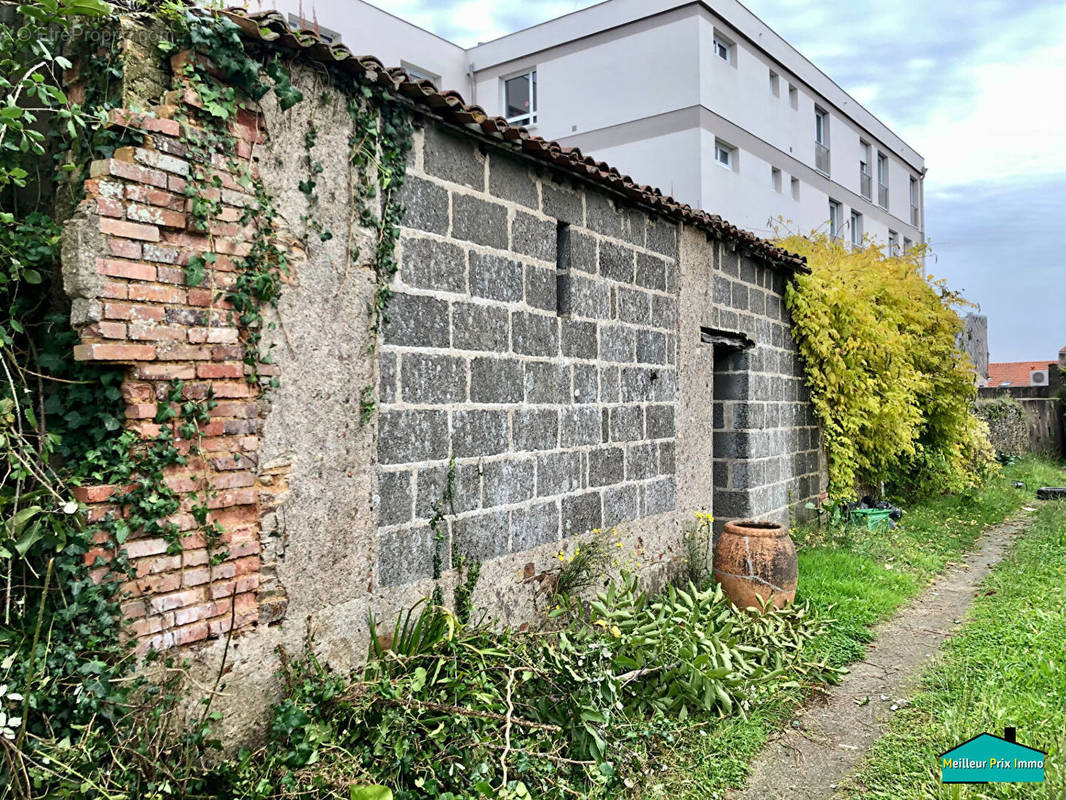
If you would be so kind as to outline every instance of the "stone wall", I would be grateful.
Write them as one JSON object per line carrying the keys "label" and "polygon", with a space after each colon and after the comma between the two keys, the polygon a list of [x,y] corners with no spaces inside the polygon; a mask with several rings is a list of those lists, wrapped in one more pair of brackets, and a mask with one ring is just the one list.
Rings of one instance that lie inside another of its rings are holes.
{"label": "stone wall", "polygon": [[674,434],[677,397],[676,227],[633,210],[617,210],[606,197],[534,173],[527,164],[499,152],[483,152],[471,138],[428,123],[417,133],[404,195],[408,211],[400,246],[400,267],[379,354],[380,382],[377,459],[382,584],[391,586],[431,575],[435,535],[428,525],[445,492],[450,459],[454,459],[454,513],[447,518],[455,551],[482,560],[676,510]]}
{"label": "stone wall", "polygon": [[989,424],[992,442],[999,454],[1014,456],[1031,453],[1053,457],[1066,456],[1066,411],[1062,398],[1052,395],[1047,387],[990,387],[979,391],[980,398],[976,405],[976,413]]}
{"label": "stone wall", "polygon": [[[183,378],[185,397],[220,399],[203,431],[204,457],[166,477],[183,502],[175,522],[193,531],[189,512],[198,490],[207,491],[231,557],[207,568],[205,543],[192,534],[171,554],[161,542],[134,535],[126,545],[139,574],[128,607],[142,649],[198,644],[186,650],[207,684],[226,657],[226,727],[236,735],[252,729],[276,695],[276,649],[298,650],[307,639],[339,670],[356,666],[367,654],[367,615],[390,620],[434,589],[434,555],[440,555],[444,593],[457,579],[453,554],[483,561],[475,602],[507,625],[535,622],[537,580],[591,529],[615,527],[624,551],[652,587],[679,569],[685,531],[696,512],[787,519],[823,488],[819,442],[782,299],[788,274],[697,228],[651,213],[629,198],[413,109],[414,134],[403,195],[406,208],[386,325],[375,341],[367,313],[379,288],[372,265],[351,255],[375,252],[376,232],[351,206],[362,177],[352,166],[349,146],[355,134],[345,96],[324,83],[318,70],[295,63],[292,80],[311,100],[283,112],[270,94],[231,127],[232,157],[192,165],[183,142],[197,99],[180,89],[148,105],[148,116],[118,111],[113,121],[139,133],[140,143],[94,165],[86,200],[67,226],[63,255],[65,283],[82,340],[77,357],[127,365],[128,425],[148,437],[158,430],[153,417],[171,379]],[[256,233],[242,174],[259,175],[276,213],[272,238],[290,266],[277,308],[268,310],[262,347],[271,352],[276,389],[248,383],[242,331],[224,298]],[[189,229],[186,173],[201,166],[218,175],[218,213],[206,233]],[[189,286],[183,266],[204,253],[215,255],[202,286]],[[93,519],[109,512],[111,487],[83,488]],[[745,351],[717,356],[708,334],[741,338]],[[316,164],[314,193],[300,187]]]}

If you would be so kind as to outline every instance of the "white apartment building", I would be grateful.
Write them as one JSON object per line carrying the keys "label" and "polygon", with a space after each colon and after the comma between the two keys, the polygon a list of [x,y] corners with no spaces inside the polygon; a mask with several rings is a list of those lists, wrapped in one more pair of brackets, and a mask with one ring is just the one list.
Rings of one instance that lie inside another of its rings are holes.
{"label": "white apartment building", "polygon": [[467,100],[549,139],[580,148],[641,182],[761,235],[771,235],[776,219],[785,219],[790,230],[801,232],[822,228],[857,243],[866,234],[890,250],[924,241],[923,157],[736,0],[610,0],[485,43],[465,49],[359,0],[263,0],[262,6],[283,12],[293,27],[307,27],[347,45],[354,53],[375,55],[388,66],[398,65],[444,89],[456,89]]}

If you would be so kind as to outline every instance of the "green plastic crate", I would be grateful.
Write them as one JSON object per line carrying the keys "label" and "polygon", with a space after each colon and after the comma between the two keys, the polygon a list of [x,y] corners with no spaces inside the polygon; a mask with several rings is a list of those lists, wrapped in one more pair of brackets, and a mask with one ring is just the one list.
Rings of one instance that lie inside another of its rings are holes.
{"label": "green plastic crate", "polygon": [[864,521],[868,530],[873,531],[889,524],[891,512],[889,509],[854,509],[850,511],[851,518],[855,521]]}

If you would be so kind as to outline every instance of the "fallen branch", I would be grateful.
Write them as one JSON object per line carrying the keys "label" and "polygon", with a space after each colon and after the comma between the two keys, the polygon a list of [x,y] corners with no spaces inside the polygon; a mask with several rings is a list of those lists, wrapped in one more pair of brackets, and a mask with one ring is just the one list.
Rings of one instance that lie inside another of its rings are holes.
{"label": "fallen branch", "polygon": [[[520,726],[528,729],[561,732],[562,728],[556,725],[541,723],[507,715],[469,709],[457,706],[407,699],[370,696],[370,700],[374,703],[423,711],[428,711],[496,721]],[[351,701],[367,695],[362,692],[355,691],[339,698],[340,702]]]}

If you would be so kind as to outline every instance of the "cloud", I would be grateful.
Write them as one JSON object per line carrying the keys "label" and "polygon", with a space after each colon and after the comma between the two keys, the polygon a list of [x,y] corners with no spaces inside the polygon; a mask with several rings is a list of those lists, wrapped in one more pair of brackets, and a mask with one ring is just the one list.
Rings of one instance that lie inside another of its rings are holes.
{"label": "cloud", "polygon": [[448,3],[437,0],[376,0],[373,4],[464,47],[470,47],[594,4],[598,0],[526,0],[521,3],[500,2],[496,0],[452,0]]}
{"label": "cloud", "polygon": [[927,269],[960,291],[989,317],[990,352],[994,361],[1053,359],[1061,347],[1066,345],[1066,247],[1062,243],[1063,196],[1066,192],[1066,175],[1051,176],[1005,181],[983,181],[926,194],[927,216],[933,256],[927,261]]}

